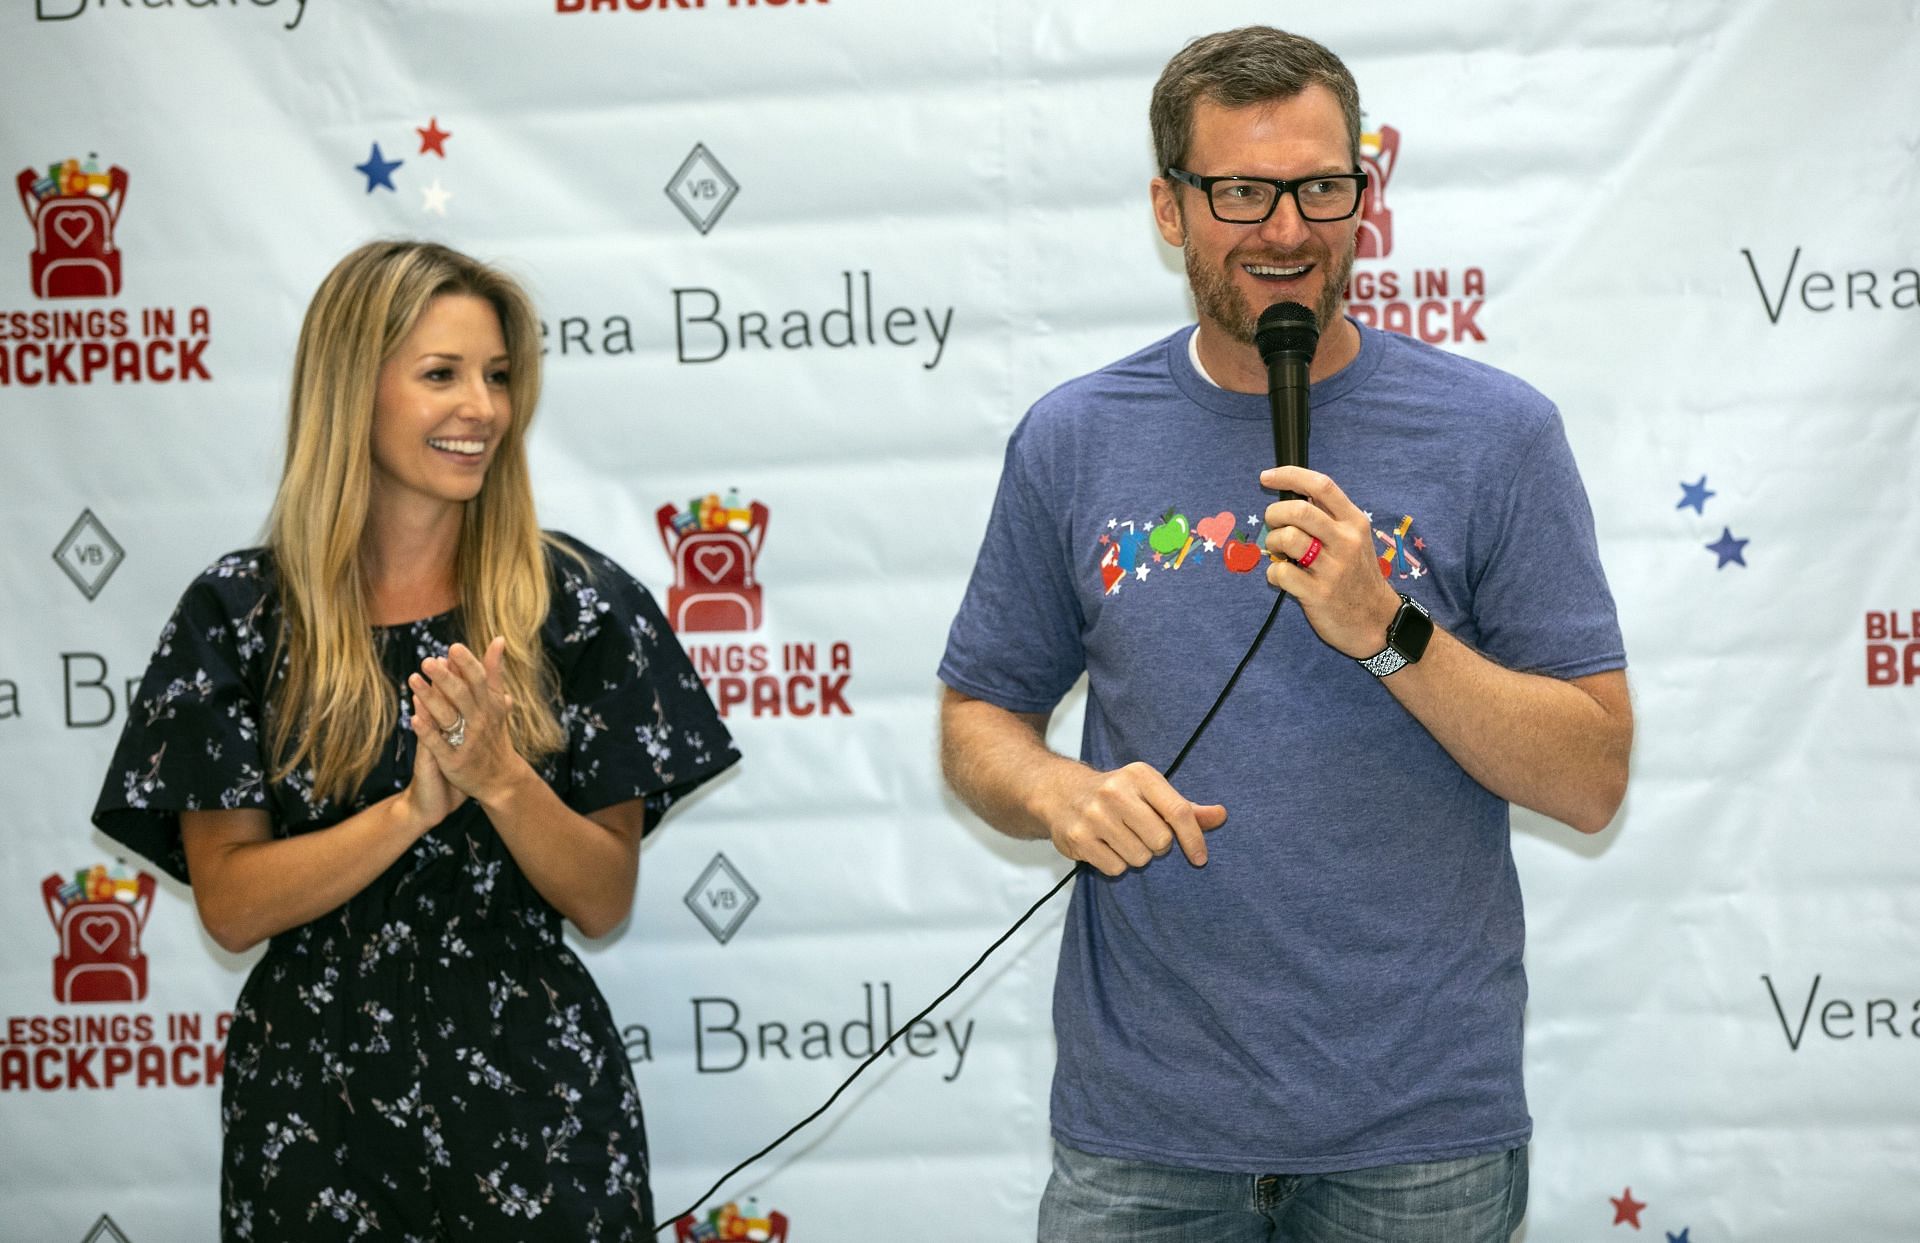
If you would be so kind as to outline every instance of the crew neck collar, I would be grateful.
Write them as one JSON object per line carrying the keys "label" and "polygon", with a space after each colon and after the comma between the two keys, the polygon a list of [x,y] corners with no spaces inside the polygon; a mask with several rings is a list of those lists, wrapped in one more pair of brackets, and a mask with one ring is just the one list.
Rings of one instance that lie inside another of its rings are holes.
{"label": "crew neck collar", "polygon": [[[1232,418],[1265,420],[1271,416],[1266,395],[1233,392],[1217,385],[1196,367],[1192,356],[1197,323],[1177,332],[1168,339],[1167,359],[1171,377],[1187,397],[1208,411]],[[1315,409],[1325,408],[1359,387],[1379,366],[1386,346],[1379,332],[1349,319],[1359,333],[1361,347],[1355,358],[1335,374],[1310,385],[1310,400]]]}

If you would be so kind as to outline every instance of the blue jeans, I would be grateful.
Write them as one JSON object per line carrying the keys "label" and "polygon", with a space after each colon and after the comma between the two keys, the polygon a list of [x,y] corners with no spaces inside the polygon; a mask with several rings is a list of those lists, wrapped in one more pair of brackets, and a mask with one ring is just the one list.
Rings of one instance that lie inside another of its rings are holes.
{"label": "blue jeans", "polygon": [[1524,1216],[1529,1189],[1526,1148],[1460,1159],[1312,1175],[1243,1175],[1161,1166],[1079,1152],[1055,1142],[1053,1171],[1039,1209],[1039,1243],[1465,1243],[1508,1243]]}

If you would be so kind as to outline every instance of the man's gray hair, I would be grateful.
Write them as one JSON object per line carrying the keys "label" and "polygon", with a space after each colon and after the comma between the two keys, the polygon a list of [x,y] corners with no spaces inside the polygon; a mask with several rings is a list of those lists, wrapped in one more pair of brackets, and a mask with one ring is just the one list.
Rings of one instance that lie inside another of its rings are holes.
{"label": "man's gray hair", "polygon": [[1350,72],[1334,53],[1313,40],[1267,26],[1249,26],[1201,37],[1191,42],[1169,61],[1152,90],[1150,122],[1159,176],[1167,167],[1183,167],[1192,137],[1192,121],[1197,102],[1203,99],[1230,108],[1290,99],[1315,84],[1327,87],[1338,101],[1345,119],[1351,156],[1357,168],[1361,127],[1358,88]]}

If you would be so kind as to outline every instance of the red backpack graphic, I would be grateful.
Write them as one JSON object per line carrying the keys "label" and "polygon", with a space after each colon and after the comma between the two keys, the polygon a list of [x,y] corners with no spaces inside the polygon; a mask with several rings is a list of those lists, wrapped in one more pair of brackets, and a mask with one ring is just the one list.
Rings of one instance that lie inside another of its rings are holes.
{"label": "red backpack graphic", "polygon": [[130,1002],[145,1000],[148,987],[148,962],[140,948],[140,934],[151,910],[156,884],[152,876],[143,872],[137,878],[137,893],[131,902],[111,897],[63,901],[61,889],[70,882],[57,873],[43,879],[43,899],[60,939],[60,951],[53,964],[53,989],[56,1000],[65,1003]]}
{"label": "red backpack graphic", "polygon": [[1400,134],[1391,126],[1382,125],[1378,133],[1378,152],[1372,155],[1362,154],[1360,167],[1369,177],[1369,185],[1363,196],[1362,218],[1357,237],[1355,258],[1379,258],[1389,256],[1392,246],[1392,214],[1386,203],[1385,193],[1396,162]]}
{"label": "red backpack graphic", "polygon": [[106,195],[45,190],[48,179],[31,169],[22,170],[15,180],[24,209],[35,230],[35,247],[31,257],[31,282],[35,293],[42,299],[108,297],[117,295],[121,287],[121,254],[114,242],[113,233],[125,195],[128,178],[125,170],[115,165],[109,172]]}
{"label": "red backpack graphic", "polygon": [[[676,1243],[730,1243],[735,1240],[744,1240],[750,1243],[786,1243],[790,1220],[781,1212],[772,1212],[763,1217],[745,1217],[735,1204],[730,1203],[721,1209],[710,1212],[707,1221],[697,1221],[689,1215],[674,1222]],[[758,1212],[751,1204],[746,1212]]]}
{"label": "red backpack graphic", "polygon": [[674,522],[679,509],[673,504],[662,505],[655,514],[663,543],[675,566],[675,582],[668,594],[668,620],[676,632],[753,630],[759,627],[762,615],[761,589],[755,577],[755,563],[764,542],[768,517],[767,506],[757,501],[751,504],[751,522],[746,533],[728,529],[682,531]]}

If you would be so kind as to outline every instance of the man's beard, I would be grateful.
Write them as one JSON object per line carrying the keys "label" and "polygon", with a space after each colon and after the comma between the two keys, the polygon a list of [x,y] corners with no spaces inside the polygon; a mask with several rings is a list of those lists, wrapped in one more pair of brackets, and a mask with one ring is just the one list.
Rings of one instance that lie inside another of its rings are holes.
{"label": "man's beard", "polygon": [[[1231,280],[1226,269],[1204,263],[1194,251],[1190,235],[1182,249],[1196,307],[1201,319],[1210,319],[1233,339],[1251,347],[1260,311],[1251,306],[1243,290]],[[1358,242],[1355,234],[1341,253],[1332,255],[1322,269],[1324,280],[1313,310],[1319,334],[1324,337],[1336,323],[1354,262]],[[1229,256],[1228,262],[1236,267],[1247,259]],[[1267,259],[1278,267],[1288,265]]]}

